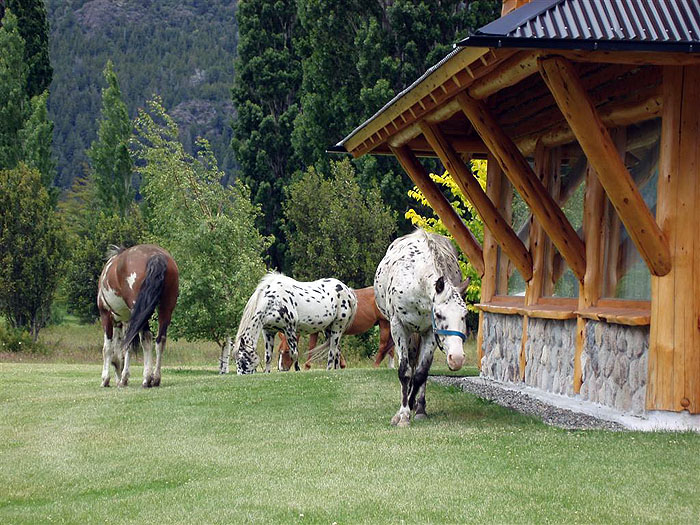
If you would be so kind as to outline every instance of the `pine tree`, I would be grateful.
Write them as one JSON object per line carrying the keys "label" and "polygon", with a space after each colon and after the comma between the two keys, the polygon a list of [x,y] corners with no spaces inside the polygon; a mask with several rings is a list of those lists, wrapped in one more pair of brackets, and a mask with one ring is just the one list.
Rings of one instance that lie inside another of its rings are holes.
{"label": "pine tree", "polygon": [[284,235],[281,226],[281,204],[284,189],[296,167],[291,141],[293,124],[298,112],[297,97],[301,82],[301,65],[294,42],[295,33],[298,29],[296,18],[296,2],[292,0],[244,0],[239,3],[237,18],[239,29],[238,54],[235,65],[236,74],[231,94],[238,114],[233,126],[234,136],[231,143],[240,167],[240,178],[251,188],[253,202],[262,206],[263,217],[259,227],[265,235],[275,235],[275,245],[270,249],[271,266],[285,269],[285,252]]}
{"label": "pine tree", "polygon": [[23,126],[28,108],[28,99],[25,91],[27,70],[24,61],[24,42],[18,31],[17,19],[10,9],[6,9],[0,30],[0,169],[10,169],[15,167],[22,156],[22,151],[19,133]]}
{"label": "pine tree", "polygon": [[[52,145],[53,123],[48,117],[47,107],[48,91],[44,91],[41,95],[33,97],[30,102],[30,114],[19,134],[20,141],[22,145],[22,158],[29,167],[34,168],[40,172],[42,182],[47,189],[52,187],[55,174],[55,163],[52,153]],[[54,188],[49,191],[54,201],[57,194]]]}
{"label": "pine tree", "polygon": [[47,190],[42,183],[40,173],[22,163],[12,170],[0,170],[0,314],[4,316],[13,328],[26,329],[31,333],[35,341],[41,328],[45,323],[66,255],[66,244],[63,226],[51,205],[51,200]]}
{"label": "pine tree", "polygon": [[28,99],[39,95],[50,87],[53,72],[49,58],[49,27],[47,19],[46,10],[43,0],[6,0],[6,6],[17,16],[19,33],[25,42],[24,55],[24,60],[28,67],[28,72],[26,82],[26,90]]}
{"label": "pine tree", "polygon": [[98,203],[99,207],[108,215],[117,212],[122,218],[128,215],[135,192],[132,187],[133,163],[128,148],[128,142],[131,135],[131,124],[121,93],[112,62],[108,61],[104,70],[104,77],[108,86],[102,90],[102,105],[101,118],[99,122],[98,137],[92,144],[87,153],[91,163],[92,172],[94,177]]}

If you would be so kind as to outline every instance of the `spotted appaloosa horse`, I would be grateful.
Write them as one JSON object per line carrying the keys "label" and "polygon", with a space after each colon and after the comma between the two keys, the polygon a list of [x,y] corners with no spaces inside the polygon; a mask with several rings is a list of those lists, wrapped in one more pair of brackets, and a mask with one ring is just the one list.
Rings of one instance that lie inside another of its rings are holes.
{"label": "spotted appaloosa horse", "polygon": [[463,344],[466,338],[466,306],[461,296],[468,283],[460,283],[461,277],[455,249],[446,237],[419,230],[398,239],[390,245],[375,274],[374,286],[377,306],[390,323],[392,336],[396,345],[400,361],[398,371],[402,394],[400,408],[391,421],[392,425],[409,426],[411,413],[415,410],[416,418],[426,417],[425,406],[425,387],[435,348],[439,346],[447,354],[447,364],[451,370],[459,370],[464,362]]}
{"label": "spotted appaloosa horse", "polygon": [[[298,371],[297,333],[313,333],[324,331],[328,338],[327,342],[329,349],[327,369],[338,368],[341,336],[352,321],[357,310],[357,300],[353,291],[337,279],[324,279],[311,282],[299,282],[289,277],[274,272],[266,275],[260,282],[245,307],[233,347],[235,352],[238,375],[254,373],[259,361],[256,346],[260,333],[264,331],[265,349],[265,372],[269,372],[274,345],[274,338],[277,331],[282,331],[290,343],[290,354]],[[221,373],[227,373],[229,357],[226,356],[221,365]]]}
{"label": "spotted appaloosa horse", "polygon": [[[375,325],[379,324],[380,334],[379,349],[373,366],[378,367],[388,352],[390,356],[389,367],[393,369],[394,352],[393,348],[394,344],[390,333],[389,323],[376,306],[374,288],[368,287],[353,290],[357,298],[357,312],[352,323],[346,330],[344,335],[358,335],[366,332]],[[289,370],[293,364],[289,351],[287,340],[283,333],[278,333],[281,341],[278,351],[279,357],[278,368],[285,371]],[[304,366],[308,370],[311,366],[312,352],[316,346],[318,334],[311,334],[309,338],[308,358]],[[345,368],[345,361],[341,353],[340,358],[340,368]]]}
{"label": "spotted appaloosa horse", "polygon": [[[129,350],[139,335],[144,354],[143,387],[159,386],[161,379],[161,362],[166,340],[166,334],[177,299],[179,288],[179,275],[176,263],[168,252],[156,245],[138,245],[128,249],[114,247],[108,254],[108,259],[99,278],[97,301],[104,333],[102,386],[107,387],[110,381],[110,362],[114,365],[119,386],[126,386],[129,378]],[[156,339],[156,367],[152,367],[152,356],[153,336],[147,323],[158,306],[158,333]]]}

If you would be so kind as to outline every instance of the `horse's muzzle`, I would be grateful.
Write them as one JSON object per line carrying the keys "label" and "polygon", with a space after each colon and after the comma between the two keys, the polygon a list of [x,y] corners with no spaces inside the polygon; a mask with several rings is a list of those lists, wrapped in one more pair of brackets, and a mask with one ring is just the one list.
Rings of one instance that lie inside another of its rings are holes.
{"label": "horse's muzzle", "polygon": [[452,371],[456,371],[462,368],[463,364],[464,364],[465,358],[464,354],[458,354],[454,355],[449,353],[447,356],[447,362],[448,366]]}

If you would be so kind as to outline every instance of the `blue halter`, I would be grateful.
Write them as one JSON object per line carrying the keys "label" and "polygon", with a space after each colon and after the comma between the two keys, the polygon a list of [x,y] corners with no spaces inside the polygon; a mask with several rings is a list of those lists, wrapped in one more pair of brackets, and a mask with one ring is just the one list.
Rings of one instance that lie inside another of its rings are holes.
{"label": "blue halter", "polygon": [[[438,329],[435,322],[434,309],[435,308],[431,309],[431,314],[432,328],[435,334],[437,340],[437,335],[448,336],[457,336],[461,338],[463,342],[466,342],[467,336],[462,332],[454,330]],[[438,342],[439,345],[439,339]]]}

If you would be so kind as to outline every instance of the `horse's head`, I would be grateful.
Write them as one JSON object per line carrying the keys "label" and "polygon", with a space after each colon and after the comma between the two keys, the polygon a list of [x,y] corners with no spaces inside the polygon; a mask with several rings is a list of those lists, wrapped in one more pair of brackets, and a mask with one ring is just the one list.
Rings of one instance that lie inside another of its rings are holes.
{"label": "horse's head", "polygon": [[260,361],[260,359],[253,347],[246,344],[245,338],[241,338],[238,342],[235,354],[238,375],[245,375],[254,373]]}
{"label": "horse's head", "polygon": [[465,359],[463,345],[466,340],[466,323],[467,309],[460,293],[466,288],[468,281],[457,288],[441,276],[434,283],[435,292],[432,313],[432,325],[438,346],[447,354],[447,364],[451,371],[459,370],[463,365]]}
{"label": "horse's head", "polygon": [[289,346],[285,338],[283,338],[278,349],[279,358],[278,359],[278,370],[283,371],[289,371],[291,368],[294,362],[292,359]]}

